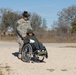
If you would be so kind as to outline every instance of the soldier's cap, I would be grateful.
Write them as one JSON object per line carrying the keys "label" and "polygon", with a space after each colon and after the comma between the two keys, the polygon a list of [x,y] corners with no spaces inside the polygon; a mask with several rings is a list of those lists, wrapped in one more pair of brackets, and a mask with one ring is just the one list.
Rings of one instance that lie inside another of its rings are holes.
{"label": "soldier's cap", "polygon": [[22,17],[29,17],[31,15],[26,11],[24,11],[22,15],[24,16]]}

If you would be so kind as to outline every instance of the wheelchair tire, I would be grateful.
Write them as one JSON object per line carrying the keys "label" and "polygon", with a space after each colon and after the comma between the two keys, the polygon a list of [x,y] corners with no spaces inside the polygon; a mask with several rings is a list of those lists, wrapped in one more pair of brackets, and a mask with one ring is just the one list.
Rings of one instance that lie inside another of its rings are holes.
{"label": "wheelchair tire", "polygon": [[32,53],[32,48],[30,44],[27,44],[23,46],[22,51],[22,61],[25,62],[30,62]]}

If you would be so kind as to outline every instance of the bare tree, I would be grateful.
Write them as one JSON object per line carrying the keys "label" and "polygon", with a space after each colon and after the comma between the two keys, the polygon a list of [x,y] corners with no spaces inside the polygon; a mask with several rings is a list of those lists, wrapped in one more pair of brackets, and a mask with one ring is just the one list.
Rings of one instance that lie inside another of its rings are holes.
{"label": "bare tree", "polygon": [[32,12],[31,16],[30,20],[31,18],[31,24],[34,31],[38,31],[40,28],[42,23],[42,19],[41,16],[37,15],[39,14],[33,13]]}
{"label": "bare tree", "polygon": [[71,6],[67,8],[65,8],[60,12],[58,14],[58,20],[56,25],[55,23],[56,26],[55,27],[59,30],[61,31],[59,32],[68,33],[72,27],[71,28],[71,24],[74,19],[75,17],[76,19],[76,6]]}
{"label": "bare tree", "polygon": [[74,33],[76,33],[76,17],[72,23],[72,28],[71,32]]}
{"label": "bare tree", "polygon": [[45,30],[47,29],[47,23],[45,18],[43,18],[42,23],[42,29]]}
{"label": "bare tree", "polygon": [[9,26],[13,28],[14,30],[15,28],[15,24],[18,19],[21,18],[21,15],[16,12],[13,11],[9,9],[0,9],[1,17],[1,25],[4,31],[5,30],[6,31]]}

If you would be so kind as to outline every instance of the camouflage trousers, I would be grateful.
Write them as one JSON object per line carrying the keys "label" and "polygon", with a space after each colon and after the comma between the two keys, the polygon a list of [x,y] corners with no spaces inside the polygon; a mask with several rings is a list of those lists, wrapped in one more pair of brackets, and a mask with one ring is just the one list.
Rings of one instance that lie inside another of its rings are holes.
{"label": "camouflage trousers", "polygon": [[19,53],[22,53],[22,48],[24,43],[22,39],[18,36],[17,37],[17,41],[19,45]]}

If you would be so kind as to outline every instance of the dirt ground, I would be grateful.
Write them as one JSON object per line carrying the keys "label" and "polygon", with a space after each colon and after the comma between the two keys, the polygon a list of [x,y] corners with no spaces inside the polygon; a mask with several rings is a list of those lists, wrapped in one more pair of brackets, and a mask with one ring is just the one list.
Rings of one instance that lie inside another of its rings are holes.
{"label": "dirt ground", "polygon": [[49,58],[44,60],[46,62],[40,63],[27,63],[23,62],[17,58],[18,50],[18,44],[13,42],[0,42],[0,75],[76,75],[76,48],[72,46],[76,46],[76,43],[59,43],[61,44],[57,43],[44,43],[45,47],[46,46],[49,56]]}

